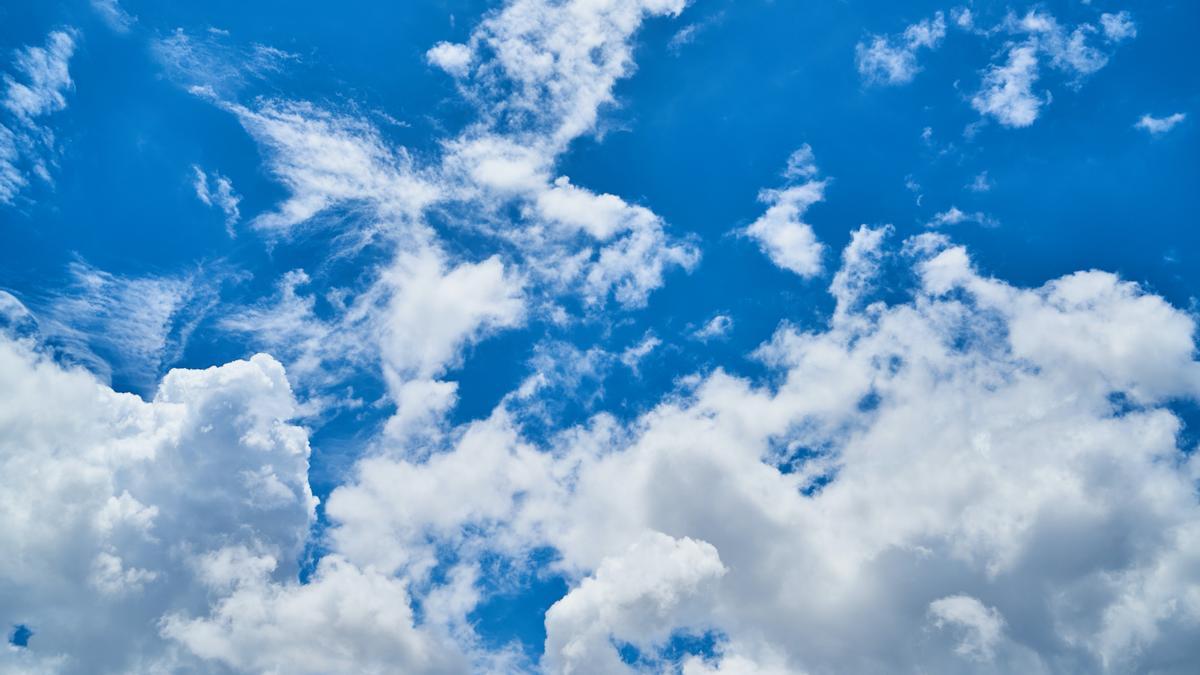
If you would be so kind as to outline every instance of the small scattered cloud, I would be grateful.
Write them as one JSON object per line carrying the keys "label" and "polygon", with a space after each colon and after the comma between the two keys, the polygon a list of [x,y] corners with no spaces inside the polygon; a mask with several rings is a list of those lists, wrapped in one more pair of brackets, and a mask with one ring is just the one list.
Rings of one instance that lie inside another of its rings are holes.
{"label": "small scattered cloud", "polygon": [[720,24],[725,19],[725,12],[722,10],[699,21],[687,24],[678,30],[671,38],[668,43],[668,48],[673,54],[678,55],[684,47],[695,42],[701,34]]}
{"label": "small scattered cloud", "polygon": [[973,192],[981,193],[990,191],[994,184],[988,175],[988,171],[984,170],[973,178],[971,182],[966,185],[967,189]]}
{"label": "small scattered cloud", "polygon": [[758,199],[768,205],[767,211],[741,233],[756,240],[761,250],[778,266],[806,278],[815,276],[821,272],[824,247],[818,240],[811,226],[801,219],[810,206],[823,200],[827,180],[815,178],[819,172],[810,146],[805,144],[790,156],[783,174],[787,181],[783,188],[762,190]]}
{"label": "small scattered cloud", "polygon": [[929,228],[935,228],[948,225],[955,225],[967,222],[973,222],[988,227],[993,227],[999,224],[996,220],[982,212],[967,213],[955,206],[951,206],[948,210],[936,214],[925,226]]}
{"label": "small scattered cloud", "polygon": [[1187,117],[1185,113],[1178,112],[1164,117],[1158,118],[1148,114],[1143,115],[1135,125],[1135,127],[1146,131],[1153,135],[1159,135],[1169,131],[1184,121]]}
{"label": "small scattered cloud", "polygon": [[692,333],[692,338],[705,342],[726,337],[733,330],[734,322],[730,316],[723,314],[718,314]]}
{"label": "small scattered cloud", "polygon": [[622,364],[629,368],[635,375],[639,373],[639,367],[642,361],[652,352],[663,344],[661,339],[651,332],[647,332],[639,342],[626,348],[619,357]]}
{"label": "small scattered cloud", "polygon": [[875,35],[867,42],[859,42],[856,46],[856,65],[861,76],[870,84],[897,85],[909,83],[921,69],[915,56],[920,49],[936,49],[946,34],[945,16],[939,10],[933,17],[908,26],[900,36]]}
{"label": "small scattered cloud", "polygon": [[225,217],[225,223],[226,229],[230,236],[235,236],[234,227],[240,219],[239,205],[241,198],[234,190],[229,178],[215,172],[210,176],[197,165],[193,165],[193,184],[197,198],[206,205],[221,210]]}
{"label": "small scattered cloud", "polygon": [[1030,126],[1036,119],[1043,100],[1033,92],[1033,85],[1038,79],[1038,62],[1035,46],[1020,43],[1009,50],[1007,63],[1003,65],[992,65],[985,72],[980,90],[971,100],[971,104],[980,114],[993,117],[1003,125],[1017,128]]}
{"label": "small scattered cloud", "polygon": [[1137,28],[1128,11],[1121,11],[1115,14],[1109,13],[1103,13],[1100,18],[1102,29],[1105,37],[1108,41],[1116,42],[1135,37],[1137,33]]}

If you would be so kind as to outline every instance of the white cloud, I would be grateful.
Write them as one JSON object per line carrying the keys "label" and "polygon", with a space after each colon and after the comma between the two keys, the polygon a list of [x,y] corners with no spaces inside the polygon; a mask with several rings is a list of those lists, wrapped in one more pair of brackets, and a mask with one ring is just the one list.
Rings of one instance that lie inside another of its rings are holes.
{"label": "white cloud", "polygon": [[190,35],[180,27],[166,37],[151,42],[151,51],[167,76],[181,86],[190,90],[201,89],[225,95],[237,91],[253,80],[260,80],[283,72],[285,65],[300,59],[297,55],[266,45],[255,43],[245,46],[232,45],[228,43],[229,32],[212,28],[196,35]]}
{"label": "white cloud", "polygon": [[111,29],[119,33],[127,33],[136,22],[136,18],[127,13],[120,5],[118,0],[90,0],[91,7],[105,22]]}
{"label": "white cloud", "polygon": [[756,240],[764,253],[778,266],[806,278],[820,274],[824,247],[817,239],[810,225],[801,219],[810,206],[823,200],[827,181],[814,179],[817,171],[810,148],[806,145],[790,157],[785,174],[788,179],[803,177],[807,182],[765,191],[759,194],[759,200],[769,205],[767,211],[743,231],[745,235]]}
{"label": "white cloud", "polygon": [[438,195],[438,189],[416,173],[407,152],[388,146],[374,127],[361,120],[334,114],[306,103],[264,100],[255,111],[233,103],[226,106],[266,150],[268,167],[289,191],[290,197],[274,211],[254,217],[253,225],[269,232],[285,234],[295,227],[333,209],[351,209],[360,204],[370,205],[380,217],[398,221],[379,223],[376,227],[406,228]]}
{"label": "white cloud", "polygon": [[924,48],[932,50],[939,46],[946,33],[946,26],[943,12],[937,11],[932,19],[926,19],[907,27],[900,37],[892,37],[877,35],[872,37],[869,44],[860,42],[856,45],[856,62],[859,73],[867,82],[877,84],[896,85],[909,83],[921,69],[916,58],[917,50]]}
{"label": "white cloud", "polygon": [[313,578],[305,584],[272,582],[265,572],[239,580],[231,593],[219,600],[207,618],[190,618],[177,614],[168,615],[162,623],[162,635],[176,641],[201,658],[221,663],[239,672],[279,672],[317,674],[337,672],[385,673],[397,671],[428,674],[467,672],[468,661],[447,638],[417,627],[404,582],[372,570],[362,570],[333,555],[322,558]]}
{"label": "white cloud", "polygon": [[174,276],[127,277],[115,275],[78,261],[68,265],[69,286],[48,292],[34,304],[40,315],[38,332],[67,358],[83,365],[106,380],[118,373],[140,390],[150,391],[166,367],[181,355],[195,326],[215,304],[217,291],[228,275],[219,269]]}
{"label": "white cloud", "polygon": [[949,225],[955,225],[966,222],[973,222],[988,227],[993,227],[997,225],[994,219],[982,212],[967,213],[952,205],[948,210],[935,214],[933,218],[926,224],[926,227],[933,228]]}
{"label": "white cloud", "polygon": [[1145,130],[1153,135],[1158,135],[1169,131],[1186,119],[1186,113],[1174,113],[1165,117],[1157,118],[1149,114],[1143,115],[1135,125],[1135,127]]}
{"label": "white cloud", "polygon": [[197,196],[205,205],[220,209],[225,216],[225,226],[230,236],[234,236],[233,226],[240,220],[240,212],[238,207],[241,197],[234,192],[230,179],[216,172],[212,174],[210,187],[210,178],[199,166],[193,165],[194,188]]}
{"label": "white cloud", "polygon": [[238,546],[281,561],[268,570],[276,580],[293,576],[316,506],[307,483],[308,442],[305,430],[285,423],[295,409],[281,366],[265,355],[203,371],[171,371],[151,401],[112,391],[84,371],[60,367],[27,343],[0,339],[0,471],[23,479],[0,484],[0,545],[9,554],[0,559],[0,621],[29,625],[35,633],[27,648],[0,654],[0,669],[25,666],[41,672],[75,673],[143,669],[154,673],[186,669],[155,634],[154,625],[166,613],[204,611],[210,599],[193,566],[211,552]]}
{"label": "white cloud", "polygon": [[471,50],[465,45],[446,42],[440,42],[426,52],[426,58],[432,64],[457,77],[463,77],[468,74],[473,56]]}
{"label": "white cloud", "polygon": [[635,673],[622,661],[615,644],[625,643],[649,651],[665,642],[673,632],[682,628],[703,628],[708,608],[704,606],[705,587],[727,572],[715,549],[705,542],[687,538],[675,539],[659,533],[648,533],[622,553],[604,558],[594,573],[569,592],[546,612],[546,640],[543,664],[550,673]]}
{"label": "white cloud", "polygon": [[17,52],[14,65],[24,81],[20,81],[8,75],[4,76],[5,87],[4,106],[21,120],[29,122],[36,118],[64,109],[67,105],[65,94],[73,85],[68,68],[68,63],[75,50],[75,39],[73,31],[53,31],[48,35],[45,47],[27,47]]}
{"label": "white cloud", "polygon": [[648,332],[641,341],[626,348],[620,355],[620,361],[636,374],[638,372],[639,364],[653,351],[657,348],[662,345],[662,340],[655,336],[652,332]]}
{"label": "white cloud", "polygon": [[1013,46],[1009,51],[1007,63],[1002,66],[993,64],[984,74],[980,89],[971,100],[972,106],[982,115],[990,115],[1003,125],[1011,127],[1026,127],[1031,125],[1037,118],[1042,99],[1033,93],[1032,87],[1038,78],[1038,61],[1035,47],[1027,42]]}
{"label": "white cloud", "polygon": [[[424,460],[371,459],[329,500],[333,542],[353,562],[426,578],[438,546],[452,546],[464,566],[484,549],[520,560],[526,551],[550,545],[575,589],[547,615],[547,664],[559,669],[620,668],[614,645],[630,643],[650,659],[671,634],[713,630],[720,638],[714,660],[689,660],[690,671],[864,671],[879,667],[957,673],[988,657],[999,672],[1124,671],[1153,660],[1177,671],[1188,662],[1187,636],[1200,622],[1200,594],[1167,592],[1200,586],[1192,561],[1200,552],[1200,509],[1194,497],[1195,466],[1175,443],[1180,422],[1165,403],[1200,393],[1200,365],[1194,359],[1194,323],[1188,315],[1107,273],[1079,272],[1031,290],[976,274],[965,251],[932,234],[909,243],[920,282],[912,300],[891,306],[869,301],[884,230],[864,228],[856,235],[835,288],[846,317],[825,331],[803,332],[786,326],[757,354],[778,375],[764,387],[719,371],[697,379],[627,427],[603,414],[536,449],[524,441],[503,406],[489,420],[471,425],[455,445]],[[662,556],[689,539],[695,552],[663,574]],[[1056,589],[1036,596],[1011,591],[1035,587]]]}
{"label": "white cloud", "polygon": [[968,183],[966,187],[973,192],[987,192],[991,190],[993,183],[988,176],[988,172],[985,170],[974,177],[970,183]]}
{"label": "white cloud", "polygon": [[381,352],[386,366],[399,376],[427,378],[441,374],[445,368],[455,364],[463,347],[486,332],[517,325],[524,317],[520,280],[507,270],[497,256],[475,263],[464,262],[449,269],[442,254],[433,249],[413,253],[402,253],[384,275],[382,282],[390,291],[380,327]]}
{"label": "white cloud", "polygon": [[956,653],[973,659],[988,661],[992,660],[997,643],[1003,638],[1004,618],[993,608],[988,608],[975,598],[961,595],[942,597],[930,603],[929,611],[939,629],[948,625],[958,627],[962,632],[962,639],[955,649]]}
{"label": "white cloud", "polygon": [[884,240],[892,233],[893,229],[889,224],[874,229],[862,224],[852,235],[851,241],[842,252],[842,265],[835,274],[829,289],[830,293],[836,300],[834,321],[844,321],[852,309],[856,309],[860,301],[867,296],[879,272],[883,253]]}
{"label": "white cloud", "polygon": [[32,173],[47,182],[51,182],[52,155],[56,148],[53,130],[38,119],[67,108],[66,93],[74,86],[69,71],[69,61],[75,51],[77,34],[70,28],[48,33],[45,47],[29,46],[16,51],[13,67],[18,75],[3,74],[4,94],[0,104],[12,116],[7,125],[0,123],[0,204],[10,204],[29,183],[28,173]]}
{"label": "white cloud", "polygon": [[1100,19],[1101,25],[1106,39],[1115,42],[1136,37],[1137,30],[1130,13],[1124,10],[1115,14],[1111,13],[1102,13]]}
{"label": "white cloud", "polygon": [[693,338],[703,341],[707,341],[724,337],[728,335],[733,328],[734,322],[730,316],[722,314],[718,314],[711,319],[698,329],[692,333]]}

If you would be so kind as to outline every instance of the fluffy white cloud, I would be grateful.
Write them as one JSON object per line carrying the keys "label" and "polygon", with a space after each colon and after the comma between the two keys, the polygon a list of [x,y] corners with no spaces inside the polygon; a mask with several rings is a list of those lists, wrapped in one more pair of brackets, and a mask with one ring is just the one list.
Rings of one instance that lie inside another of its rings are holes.
{"label": "fluffy white cloud", "polygon": [[938,47],[946,32],[945,17],[939,10],[932,19],[925,19],[908,27],[898,38],[877,35],[872,37],[869,44],[860,42],[856,45],[856,65],[861,76],[869,83],[896,85],[909,83],[921,69],[917,62],[917,50],[924,48],[933,50]]}
{"label": "fluffy white cloud", "polygon": [[1153,135],[1158,135],[1169,131],[1186,119],[1186,114],[1177,112],[1162,118],[1157,118],[1149,114],[1143,115],[1135,125],[1135,127],[1142,129]]}
{"label": "fluffy white cloud", "polygon": [[776,265],[806,278],[820,274],[824,247],[818,240],[810,225],[801,219],[810,206],[823,200],[826,181],[812,178],[818,173],[810,148],[806,145],[790,157],[784,176],[790,179],[801,177],[808,180],[802,183],[764,191],[759,196],[759,200],[769,205],[767,211],[743,231],[745,235],[756,240],[763,251]]}
{"label": "fluffy white cloud", "polygon": [[546,641],[542,665],[549,672],[566,674],[579,673],[613,674],[635,672],[622,662],[615,643],[625,643],[646,651],[662,646],[676,630],[703,629],[710,612],[705,603],[707,586],[727,572],[715,549],[707,543],[686,538],[674,539],[660,533],[649,533],[624,552],[603,559],[594,573],[569,592],[546,612]]}
{"label": "fluffy white cloud", "polygon": [[163,635],[184,645],[192,653],[207,660],[225,664],[236,672],[321,674],[339,672],[378,674],[398,672],[438,674],[468,672],[469,662],[448,639],[416,627],[404,582],[371,570],[361,570],[333,554],[322,559],[312,579],[305,584],[272,582],[267,576],[268,564],[258,566],[259,575],[236,579],[234,590],[220,600],[207,618],[189,618],[175,614],[167,616],[162,625]]}
{"label": "fluffy white cloud", "polygon": [[[1176,444],[1180,423],[1166,403],[1200,393],[1192,318],[1110,274],[1083,271],[1028,290],[978,275],[963,249],[928,234],[906,245],[921,283],[910,301],[890,306],[871,301],[871,274],[882,265],[884,228],[857,232],[834,285],[842,315],[825,331],[802,332],[785,326],[758,354],[779,376],[763,387],[720,372],[696,380],[625,429],[603,414],[561,435],[546,453],[522,441],[507,412],[472,426],[459,443],[426,459],[364,461],[356,479],[334,493],[329,509],[338,548],[358,564],[387,569],[429,569],[437,545],[453,547],[462,565],[486,549],[521,559],[522,552],[550,545],[578,589],[547,616],[549,663],[562,672],[615,663],[613,645],[628,642],[650,657],[673,631],[715,631],[720,637],[717,658],[688,660],[690,672],[789,672],[918,668],[928,671],[1125,672],[1152,661],[1168,672],[1185,672],[1191,656],[1185,636],[1200,626],[1200,578],[1195,571],[1200,512],[1193,490],[1198,467]],[[657,556],[631,555],[650,533],[661,542],[702,541],[714,551],[678,568],[687,590],[643,592],[633,579],[659,580]],[[676,602],[699,603],[673,615]]]}
{"label": "fluffy white cloud", "polygon": [[1013,127],[1028,127],[1036,120],[1043,100],[1033,92],[1033,86],[1038,78],[1038,63],[1036,47],[1029,44],[1019,44],[1009,49],[1007,62],[1003,66],[994,64],[985,71],[980,89],[971,100],[972,106],[982,115],[990,115],[1003,125]]}
{"label": "fluffy white cloud", "polygon": [[154,624],[169,611],[202,611],[209,603],[198,565],[206,556],[232,546],[280,561],[263,570],[277,580],[292,577],[316,506],[307,482],[307,432],[284,421],[293,415],[295,405],[280,365],[265,355],[202,371],[171,371],[151,401],[113,391],[80,369],[64,369],[34,349],[30,341],[0,338],[0,471],[13,478],[0,484],[0,546],[0,622],[26,625],[35,632],[28,647],[0,654],[0,669],[25,668],[46,672],[84,672],[171,671],[174,656],[155,633]]}

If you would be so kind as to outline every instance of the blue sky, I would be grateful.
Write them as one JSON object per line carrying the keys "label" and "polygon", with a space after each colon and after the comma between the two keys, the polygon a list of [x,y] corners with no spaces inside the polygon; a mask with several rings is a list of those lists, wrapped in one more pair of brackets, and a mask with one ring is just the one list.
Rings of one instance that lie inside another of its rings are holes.
{"label": "blue sky", "polygon": [[[1200,507],[1196,504],[1194,326],[1200,173],[1194,4],[1086,2],[972,4],[683,0],[173,3],[82,0],[9,3],[0,10],[0,308],[8,415],[0,415],[0,468],[26,485],[0,486],[1,540],[22,553],[0,567],[0,616],[15,636],[0,666],[50,672],[195,669],[199,672],[1097,672],[1186,671],[1200,619]],[[100,617],[119,611],[130,617],[119,641]],[[82,598],[70,611],[50,609],[64,593]],[[330,611],[339,596],[368,609]]]}

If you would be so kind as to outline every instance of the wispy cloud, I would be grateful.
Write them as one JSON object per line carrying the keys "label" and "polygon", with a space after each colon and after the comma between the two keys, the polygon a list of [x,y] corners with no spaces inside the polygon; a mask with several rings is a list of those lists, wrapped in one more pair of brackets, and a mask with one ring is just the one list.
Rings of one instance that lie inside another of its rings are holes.
{"label": "wispy cloud", "polygon": [[1185,113],[1174,113],[1165,117],[1157,118],[1149,114],[1144,114],[1134,126],[1155,135],[1166,133],[1184,121],[1187,116]]}
{"label": "wispy cloud", "polygon": [[55,137],[51,127],[41,122],[41,118],[67,108],[66,94],[73,86],[68,65],[76,46],[77,34],[72,28],[50,32],[44,47],[30,46],[17,51],[12,67],[16,74],[3,74],[4,94],[0,104],[7,113],[5,123],[0,125],[0,204],[10,204],[29,183],[28,174],[32,173],[48,183],[52,181],[50,170],[56,146]]}
{"label": "wispy cloud", "polygon": [[917,52],[922,49],[937,49],[946,33],[945,17],[939,10],[933,17],[908,26],[900,36],[875,35],[867,42],[858,42],[855,52],[858,71],[865,81],[872,84],[899,85],[911,82],[921,69],[917,61]]}

